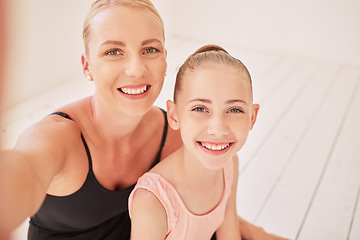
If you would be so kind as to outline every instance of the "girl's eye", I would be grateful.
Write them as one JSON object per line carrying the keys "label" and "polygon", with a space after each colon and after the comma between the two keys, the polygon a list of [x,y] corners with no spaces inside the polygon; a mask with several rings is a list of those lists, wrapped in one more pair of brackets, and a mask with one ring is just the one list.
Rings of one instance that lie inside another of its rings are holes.
{"label": "girl's eye", "polygon": [[243,113],[243,111],[239,108],[232,108],[228,111],[231,113]]}
{"label": "girl's eye", "polygon": [[206,108],[204,107],[196,107],[192,109],[192,111],[197,112],[206,112]]}
{"label": "girl's eye", "polygon": [[154,53],[159,52],[159,50],[155,48],[151,47],[149,47],[145,49],[144,52],[146,54]]}
{"label": "girl's eye", "polygon": [[120,50],[116,49],[113,49],[108,51],[104,54],[109,55],[119,55],[120,54]]}

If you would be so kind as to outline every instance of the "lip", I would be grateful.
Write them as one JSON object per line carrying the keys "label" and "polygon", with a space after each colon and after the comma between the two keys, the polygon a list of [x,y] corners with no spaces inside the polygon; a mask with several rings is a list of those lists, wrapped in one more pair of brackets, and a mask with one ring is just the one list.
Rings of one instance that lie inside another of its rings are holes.
{"label": "lip", "polygon": [[[232,146],[235,143],[231,142],[207,142],[197,141],[198,146],[205,152],[212,155],[220,155],[224,154],[228,151],[229,151]],[[204,146],[204,145],[208,145],[207,144],[217,145],[219,146],[224,145],[228,145],[228,146],[222,149],[213,150]]]}
{"label": "lip", "polygon": [[[120,94],[125,97],[129,99],[141,99],[147,96],[149,92],[150,88],[151,90],[151,85],[147,84],[141,84],[137,85],[129,85],[123,86],[117,89]],[[136,90],[134,91],[144,89],[145,87],[146,89],[144,92],[136,94],[131,94],[124,92],[123,88],[127,90],[125,91]]]}

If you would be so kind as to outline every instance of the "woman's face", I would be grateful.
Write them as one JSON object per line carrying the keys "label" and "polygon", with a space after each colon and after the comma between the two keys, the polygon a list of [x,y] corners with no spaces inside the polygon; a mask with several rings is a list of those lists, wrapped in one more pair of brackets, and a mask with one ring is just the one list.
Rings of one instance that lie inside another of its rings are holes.
{"label": "woman's face", "polygon": [[[126,114],[133,115],[143,115],[149,110],[159,95],[162,87],[167,67],[164,35],[162,26],[158,20],[149,12],[145,10],[121,6],[113,6],[99,13],[92,19],[90,27],[90,38],[88,48],[89,49],[84,66],[85,73],[91,75],[94,80],[96,87],[96,98],[111,108]],[[86,72],[86,61],[88,64],[88,72]]]}

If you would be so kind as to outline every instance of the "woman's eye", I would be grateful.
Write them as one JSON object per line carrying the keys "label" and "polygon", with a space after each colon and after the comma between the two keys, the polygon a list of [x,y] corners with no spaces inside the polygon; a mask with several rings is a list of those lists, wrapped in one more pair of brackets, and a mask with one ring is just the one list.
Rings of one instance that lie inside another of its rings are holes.
{"label": "woman's eye", "polygon": [[149,47],[145,49],[144,52],[146,54],[159,52],[159,50],[155,48],[151,47]]}
{"label": "woman's eye", "polygon": [[203,107],[196,107],[192,109],[192,111],[197,112],[206,112],[206,109]]}
{"label": "woman's eye", "polygon": [[241,109],[237,108],[231,108],[229,111],[229,112],[234,113],[243,113],[243,111]]}
{"label": "woman's eye", "polygon": [[116,49],[113,49],[108,51],[107,50],[106,55],[119,55],[120,54],[120,50]]}

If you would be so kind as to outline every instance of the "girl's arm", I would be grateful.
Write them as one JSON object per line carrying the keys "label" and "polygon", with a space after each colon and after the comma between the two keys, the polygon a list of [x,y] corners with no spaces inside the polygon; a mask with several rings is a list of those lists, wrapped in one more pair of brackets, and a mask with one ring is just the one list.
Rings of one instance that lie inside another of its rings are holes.
{"label": "girl's arm", "polygon": [[130,212],[131,220],[131,240],[164,240],[166,236],[167,232],[167,219],[165,210],[163,206],[156,196],[152,193],[144,189],[139,188],[135,192],[133,196]]}
{"label": "girl's arm", "polygon": [[232,239],[233,240],[240,240],[241,238],[240,227],[238,221],[237,211],[236,206],[236,197],[238,177],[238,158],[236,154],[233,158],[233,182],[231,190],[231,193],[226,206],[224,220],[222,224],[216,232],[217,239],[220,240]]}
{"label": "girl's arm", "polygon": [[40,207],[46,195],[48,188],[54,177],[63,167],[66,157],[67,147],[72,143],[61,137],[64,133],[69,132],[64,124],[56,124],[56,129],[52,120],[45,119],[29,128],[20,136],[14,148],[10,150],[0,152],[0,235],[8,235],[27,218],[35,214]]}

